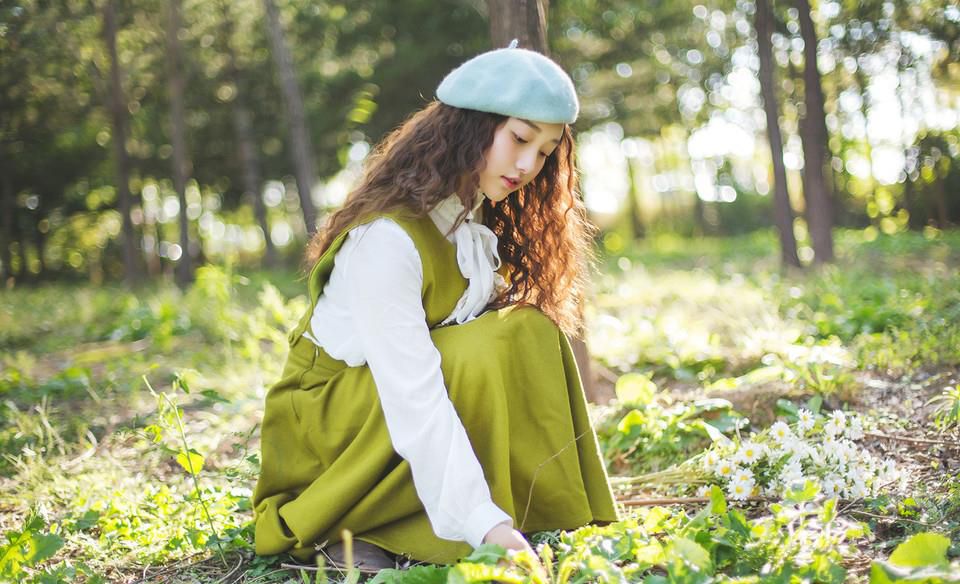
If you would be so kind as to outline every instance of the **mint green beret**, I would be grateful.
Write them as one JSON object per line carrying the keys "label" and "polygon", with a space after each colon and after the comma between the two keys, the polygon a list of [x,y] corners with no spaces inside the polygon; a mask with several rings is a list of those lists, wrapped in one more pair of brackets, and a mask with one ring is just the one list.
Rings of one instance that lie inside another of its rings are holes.
{"label": "mint green beret", "polygon": [[459,108],[470,109],[540,122],[569,124],[576,121],[579,110],[578,99],[571,79],[562,68],[549,58],[537,52],[515,47],[516,40],[509,47],[483,53],[467,61],[448,74],[439,85],[436,92],[437,97],[442,103]]}

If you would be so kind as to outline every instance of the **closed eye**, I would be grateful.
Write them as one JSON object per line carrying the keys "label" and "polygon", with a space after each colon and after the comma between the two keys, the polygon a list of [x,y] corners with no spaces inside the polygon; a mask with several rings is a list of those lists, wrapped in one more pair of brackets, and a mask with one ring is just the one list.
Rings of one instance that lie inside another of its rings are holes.
{"label": "closed eye", "polygon": [[514,133],[515,134],[513,134],[516,141],[521,144],[525,144],[529,142],[518,135]]}

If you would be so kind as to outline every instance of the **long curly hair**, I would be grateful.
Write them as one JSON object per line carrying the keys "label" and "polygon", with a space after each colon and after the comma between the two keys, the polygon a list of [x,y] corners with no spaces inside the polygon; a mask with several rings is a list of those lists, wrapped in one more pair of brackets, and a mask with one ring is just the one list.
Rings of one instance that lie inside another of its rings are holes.
{"label": "long curly hair", "polygon": [[[594,231],[579,195],[573,136],[565,125],[559,145],[547,159],[535,179],[497,204],[483,197],[482,222],[498,236],[498,248],[508,286],[489,306],[494,309],[516,304],[534,305],[570,336],[579,336],[583,320],[579,306],[594,259],[593,240]],[[508,118],[504,116],[454,107],[435,101],[413,115],[378,144],[368,159],[359,185],[349,193],[343,207],[329,215],[324,225],[313,237],[306,247],[305,268],[312,267],[340,233],[363,219],[383,212],[404,209],[421,218],[449,195],[456,193],[466,208],[453,227],[463,221],[476,199],[480,170],[486,166],[485,154],[493,142],[495,132]]]}

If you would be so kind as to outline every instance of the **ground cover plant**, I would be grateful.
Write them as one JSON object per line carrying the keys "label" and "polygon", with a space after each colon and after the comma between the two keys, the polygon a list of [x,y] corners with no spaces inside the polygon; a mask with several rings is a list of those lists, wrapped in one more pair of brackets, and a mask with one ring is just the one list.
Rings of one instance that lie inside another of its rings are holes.
{"label": "ground cover plant", "polygon": [[[505,558],[497,548],[483,548],[456,566],[406,566],[371,577],[375,583],[481,582],[960,582],[960,233],[930,231],[868,240],[860,230],[837,233],[838,264],[802,273],[780,272],[771,233],[702,242],[662,238],[607,252],[588,307],[588,338],[600,384],[609,384],[618,399],[591,410],[624,516],[617,524],[533,535],[538,557]],[[199,270],[197,283],[184,294],[171,286],[140,290],[52,285],[0,292],[0,541],[0,582],[355,582],[366,574],[287,566],[288,559],[253,556],[250,496],[258,468],[258,423],[265,389],[281,372],[288,328],[305,308],[304,283],[289,273],[250,273],[213,265]]]}

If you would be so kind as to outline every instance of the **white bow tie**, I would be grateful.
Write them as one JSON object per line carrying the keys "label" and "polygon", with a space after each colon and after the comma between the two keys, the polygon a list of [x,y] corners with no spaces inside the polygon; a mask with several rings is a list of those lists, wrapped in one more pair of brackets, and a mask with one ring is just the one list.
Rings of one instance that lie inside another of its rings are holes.
{"label": "white bow tie", "polygon": [[[468,280],[468,285],[453,311],[441,324],[444,325],[453,323],[462,324],[476,318],[501,289],[506,288],[506,283],[502,276],[495,271],[501,267],[501,261],[497,250],[498,238],[488,227],[473,220],[473,209],[464,221],[453,232],[453,241],[456,247],[457,262],[462,275]],[[442,232],[446,233],[464,208],[458,197],[454,194],[436,206],[429,214]]]}

